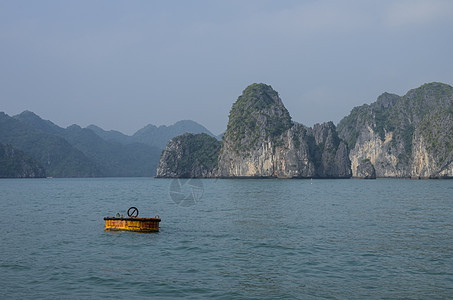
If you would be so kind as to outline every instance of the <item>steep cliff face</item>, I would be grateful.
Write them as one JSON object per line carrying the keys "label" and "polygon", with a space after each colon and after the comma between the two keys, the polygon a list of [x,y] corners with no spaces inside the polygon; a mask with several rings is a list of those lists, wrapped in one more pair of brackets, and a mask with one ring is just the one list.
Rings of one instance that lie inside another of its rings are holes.
{"label": "steep cliff face", "polygon": [[219,163],[218,176],[223,177],[298,177],[309,176],[313,173],[314,167],[313,163],[307,159],[300,158],[308,158],[308,146],[305,138],[306,130],[300,125],[294,126],[288,113],[277,93],[270,86],[262,84],[252,84],[245,89],[243,93],[234,104],[230,112],[229,121],[226,132],[223,137],[223,143]]}
{"label": "steep cliff face", "polygon": [[445,110],[445,105],[440,105],[430,111],[425,115],[420,123],[415,128],[414,133],[412,150],[413,154],[413,159],[410,172],[412,176],[418,176],[424,178],[428,177],[433,178],[449,178],[453,177],[453,96],[450,95],[449,107]]}
{"label": "steep cliff face", "polygon": [[346,144],[338,136],[335,125],[331,122],[320,124],[315,124],[313,128],[308,128],[308,137],[310,142],[311,155],[315,163],[316,177],[325,178],[347,178],[351,177],[350,161],[348,155],[348,149]]}
{"label": "steep cliff face", "polygon": [[333,123],[327,123],[308,130],[303,126],[292,121],[290,116],[278,95],[270,86],[263,84],[253,84],[245,89],[243,93],[234,104],[230,113],[228,126],[224,136],[217,174],[218,177],[274,177],[281,178],[336,177],[350,177],[350,171],[346,145],[339,140]]}
{"label": "steep cliff face", "polygon": [[380,96],[375,103],[354,108],[349,116],[345,117],[338,125],[339,136],[346,141],[351,149],[349,155],[351,162],[352,176],[361,177],[358,170],[360,163],[368,159],[375,169],[376,177],[390,177],[405,178],[409,177],[432,178],[453,177],[453,90],[451,86],[439,83],[430,83],[410,91],[403,97],[386,93]]}
{"label": "steep cliff face", "polygon": [[[307,141],[306,129],[301,124],[294,124],[292,127],[273,139],[265,136],[256,140],[256,142],[249,148],[242,147],[239,151],[234,147],[238,141],[223,137],[224,140],[219,161],[219,168],[217,176],[222,177],[257,177],[302,178],[313,177],[315,174],[315,166],[313,162],[310,158],[310,150]],[[248,138],[245,138],[242,145],[247,145]]]}
{"label": "steep cliff face", "polygon": [[199,178],[214,177],[217,166],[221,143],[215,138],[204,133],[196,134],[185,133],[170,140],[162,154],[157,170],[157,178]]}
{"label": "steep cliff face", "polygon": [[21,151],[16,149],[9,145],[4,145],[0,144],[0,178],[38,178],[47,177],[44,168],[36,161],[32,158]]}

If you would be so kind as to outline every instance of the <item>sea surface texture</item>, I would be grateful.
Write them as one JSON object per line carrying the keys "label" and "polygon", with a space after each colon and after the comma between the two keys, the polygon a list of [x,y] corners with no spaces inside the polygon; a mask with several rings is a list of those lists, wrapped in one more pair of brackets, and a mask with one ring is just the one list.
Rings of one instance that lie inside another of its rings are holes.
{"label": "sea surface texture", "polygon": [[[2,299],[177,299],[453,299],[453,180],[312,180],[183,180],[136,178],[106,178],[102,179],[42,179],[0,180],[0,291]],[[160,232],[152,234],[105,232],[103,217],[124,213],[132,206],[138,207],[141,217],[161,216]]]}

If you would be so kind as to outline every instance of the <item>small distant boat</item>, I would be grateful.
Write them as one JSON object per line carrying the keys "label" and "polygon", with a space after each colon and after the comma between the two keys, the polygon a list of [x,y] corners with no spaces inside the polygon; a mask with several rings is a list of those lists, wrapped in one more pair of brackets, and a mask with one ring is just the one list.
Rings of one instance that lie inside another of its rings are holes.
{"label": "small distant boat", "polygon": [[161,220],[158,214],[153,218],[137,218],[138,214],[138,209],[135,207],[131,207],[127,212],[127,218],[123,215],[120,216],[119,213],[114,217],[104,217],[105,223],[105,231],[136,232],[148,233],[155,232],[159,232],[159,224]]}

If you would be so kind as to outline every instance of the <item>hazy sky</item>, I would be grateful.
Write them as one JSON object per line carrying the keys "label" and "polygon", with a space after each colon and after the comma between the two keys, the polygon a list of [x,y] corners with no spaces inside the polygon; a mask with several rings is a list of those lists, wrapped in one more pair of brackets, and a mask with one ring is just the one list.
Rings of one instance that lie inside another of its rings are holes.
{"label": "hazy sky", "polygon": [[190,119],[200,123],[218,135],[225,130],[231,106],[247,85],[257,82],[269,83],[279,94],[294,120],[308,125],[331,120],[336,123],[355,106],[372,102],[385,91],[401,95],[424,83],[436,81],[453,84],[453,1],[444,0],[344,1],[246,1],[156,1],[42,1],[0,1],[0,110],[12,115],[29,110],[64,127],[74,123],[84,126],[95,124],[107,130],[114,129],[130,134],[148,124],[169,125],[179,120]]}

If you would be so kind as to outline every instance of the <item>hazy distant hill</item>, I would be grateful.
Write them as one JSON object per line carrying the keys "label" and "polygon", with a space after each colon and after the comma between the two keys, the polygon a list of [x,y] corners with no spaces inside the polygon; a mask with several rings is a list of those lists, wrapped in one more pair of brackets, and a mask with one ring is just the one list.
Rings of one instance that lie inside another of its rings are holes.
{"label": "hazy distant hill", "polygon": [[47,177],[44,168],[34,159],[32,157],[17,149],[16,149],[10,145],[6,145],[0,144],[0,178],[38,178]]}
{"label": "hazy distant hill", "polygon": [[51,134],[64,138],[70,144],[81,152],[98,166],[99,170],[99,176],[117,177],[120,176],[128,177],[139,176],[155,176],[158,161],[162,150],[142,143],[131,143],[126,145],[118,142],[105,140],[92,130],[75,125],[70,126],[65,129],[60,127],[49,121],[42,119],[32,112],[26,111],[13,117],[14,118],[34,128],[38,128],[42,131]]}
{"label": "hazy distant hill", "polygon": [[34,113],[30,111],[26,110],[20,114],[13,116],[13,118],[19,120],[24,123],[35,129],[37,129],[50,134],[54,134],[63,135],[65,131],[65,129],[60,127],[48,120],[44,120]]}
{"label": "hazy distant hill", "polygon": [[133,135],[134,141],[145,143],[143,144],[152,145],[164,149],[170,139],[179,135],[186,133],[191,133],[195,134],[200,133],[205,133],[211,136],[216,137],[216,136],[203,126],[193,121],[189,120],[185,120],[174,123],[175,124],[168,126],[163,125],[158,127],[150,124],[139,130]]}
{"label": "hazy distant hill", "polygon": [[106,176],[142,177],[144,176],[151,177],[155,176],[158,162],[161,153],[161,149],[140,143],[133,143],[125,145],[117,142],[106,141],[89,129],[83,128],[76,125],[72,125],[66,129],[65,137],[71,144],[101,165],[103,171]]}
{"label": "hazy distant hill", "polygon": [[[36,128],[31,123],[24,122],[16,118],[11,117],[0,111],[0,143],[11,145],[36,159],[46,170],[47,176],[60,177],[93,177],[102,175],[98,166],[95,162],[91,160],[62,137],[57,135],[48,133],[40,129]],[[27,112],[24,116],[33,120]],[[45,127],[46,123],[40,124]],[[50,131],[52,126],[48,126]]]}
{"label": "hazy distant hill", "polygon": [[186,133],[205,133],[218,139],[222,139],[216,136],[203,126],[191,120],[184,120],[175,123],[175,124],[168,126],[163,125],[158,127],[154,125],[150,124],[139,130],[135,134],[131,136],[126,135],[118,131],[113,130],[107,131],[95,125],[89,125],[87,128],[91,130],[106,141],[111,141],[118,142],[122,144],[141,143],[161,149],[164,149],[169,140],[179,135]]}
{"label": "hazy distant hill", "polygon": [[151,125],[145,127],[132,136],[129,136],[117,131],[106,131],[94,125],[85,128],[75,125],[63,128],[48,120],[44,120],[31,111],[25,111],[20,114],[11,117],[3,113],[0,114],[0,143],[11,145],[38,161],[44,168],[48,176],[57,177],[99,177],[103,176],[110,177],[155,176],[158,162],[163,148],[169,139],[185,132],[213,134],[204,127],[193,121],[182,121],[170,126],[162,126],[158,127]]}
{"label": "hazy distant hill", "polygon": [[106,141],[117,142],[123,144],[127,144],[134,143],[135,141],[133,137],[131,136],[126,135],[118,131],[113,130],[107,131],[95,125],[90,125],[86,128],[91,130]]}

